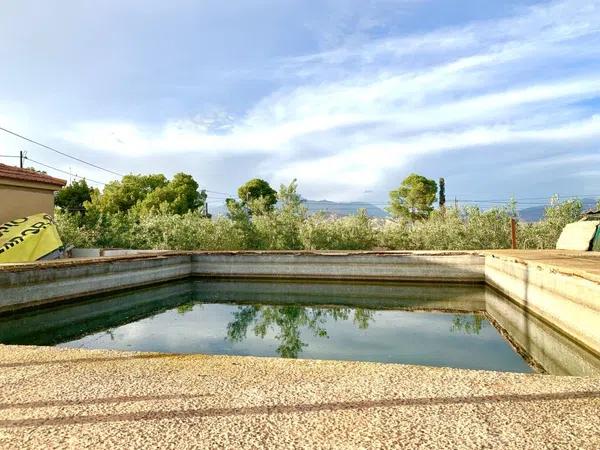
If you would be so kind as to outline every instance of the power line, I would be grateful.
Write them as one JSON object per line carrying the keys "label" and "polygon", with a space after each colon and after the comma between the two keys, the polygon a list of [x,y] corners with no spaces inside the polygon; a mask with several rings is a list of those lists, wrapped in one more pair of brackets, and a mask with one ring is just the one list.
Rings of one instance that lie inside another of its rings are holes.
{"label": "power line", "polygon": [[[514,200],[516,201],[525,200],[547,200],[551,199],[555,194],[560,198],[571,198],[594,197],[600,197],[600,194],[590,194],[592,193],[584,194],[566,195],[558,193],[541,197],[516,197],[512,199],[497,199],[475,200],[467,200],[470,201],[489,201],[506,202]],[[466,199],[462,201],[467,201]]]}
{"label": "power line", "polygon": [[[44,144],[20,134],[0,126],[0,130],[24,140],[52,151],[56,153],[95,168],[117,176],[123,177],[125,175],[84,160],[52,147]],[[546,197],[528,197],[498,200],[494,199],[478,200],[456,199],[462,203],[477,203],[500,204],[507,204],[513,201],[521,205],[546,205],[552,196]],[[563,199],[588,197],[600,197],[600,194],[564,195],[558,195]],[[208,193],[228,196],[225,198],[236,198],[233,194],[205,189],[201,189]],[[40,162],[35,161],[30,158],[26,158],[36,163],[60,172],[71,175],[70,173],[64,171],[45,164]],[[390,203],[387,201],[380,201],[376,202],[364,202],[374,206],[384,206]],[[544,202],[534,203],[523,202],[522,200],[544,200]],[[9,155],[0,155],[0,157],[11,158],[19,158],[19,156]],[[105,183],[86,178],[90,181],[104,185]],[[312,203],[322,203],[318,201],[303,201],[307,204]],[[355,207],[349,207],[351,210]]]}
{"label": "power line", "polygon": [[52,166],[46,164],[32,159],[28,157],[23,157],[26,159],[40,165],[53,170],[63,173],[76,178],[84,179],[91,182],[103,185],[107,184],[105,183],[91,179],[86,177],[82,177]]}
{"label": "power line", "polygon": [[[380,201],[382,200],[370,201],[366,200],[353,202],[337,202],[313,200],[303,200],[302,203],[326,207],[336,207],[359,208],[366,206],[384,206],[389,205],[390,201]],[[513,202],[522,205],[544,205],[549,203],[551,196],[538,198],[544,199],[544,201],[535,202],[521,201],[534,198],[510,199],[501,200],[483,199],[479,200],[475,199],[465,199],[457,198],[457,201],[461,203],[477,203],[500,204],[509,204]],[[573,199],[587,197],[600,197],[600,195],[592,194],[582,194],[584,195],[568,196],[560,196],[560,199]]]}
{"label": "power line", "polygon": [[[10,134],[19,138],[57,153],[64,156],[85,164],[90,166],[118,176],[123,177],[124,175],[122,174],[89,162],[47,145],[10,130],[0,126],[0,130]],[[235,197],[235,195],[228,193],[200,188],[208,193],[223,195],[228,198]],[[0,155],[0,157],[13,157],[17,158],[20,156],[4,155]],[[62,171],[58,169],[54,169],[54,170]],[[44,164],[38,162],[38,164]],[[90,181],[94,180],[89,179]]]}
{"label": "power line", "polygon": [[236,197],[232,194],[222,192],[214,191],[203,188],[200,188],[200,190],[203,190],[208,193],[223,195],[227,196],[226,198]]}
{"label": "power line", "polygon": [[76,157],[39,142],[7,129],[0,126],[0,130],[32,143],[72,159],[90,166],[118,176],[124,176],[121,174],[113,171],[102,167],[93,163],[91,163]]}
{"label": "power line", "polygon": [[[346,212],[349,211],[356,211],[360,209],[367,209],[371,207],[377,207],[375,208],[389,206],[389,202],[366,202],[355,205],[341,202],[332,204],[324,203],[320,201],[303,200],[302,204],[317,210]],[[478,200],[465,200],[457,199],[458,202],[464,204],[478,204],[495,206],[493,205],[506,205],[511,204],[511,201],[500,201]],[[545,206],[549,205],[549,202],[522,202],[516,201],[517,206]],[[217,204],[225,204],[225,199],[212,196],[209,196],[209,202]]]}
{"label": "power line", "polygon": [[[314,200],[302,200],[303,205],[317,209],[333,211],[354,211],[361,209],[372,207],[382,207],[389,206],[390,201],[368,201],[346,202],[333,202]],[[500,205],[508,205],[512,203],[512,200],[484,200],[462,199],[457,198],[457,202],[465,204]],[[515,200],[517,206],[546,206],[550,204],[550,197],[539,197],[548,200],[537,202],[531,202]],[[232,197],[211,196],[208,197],[211,202],[222,204],[229,198],[236,198]],[[562,196],[563,201],[569,197]],[[581,196],[574,196],[571,198],[581,198]],[[204,190],[207,192],[214,192],[212,191]],[[590,193],[586,195],[592,196]]]}
{"label": "power line", "polygon": [[[512,204],[512,201],[498,201],[476,200],[467,200],[457,199],[458,203],[490,204],[503,205]],[[545,205],[550,203],[548,201],[544,202],[527,202],[515,201],[514,203],[518,205]]]}
{"label": "power line", "polygon": [[205,190],[200,189],[202,190],[201,191],[207,192],[207,196],[208,196],[213,199],[225,201],[231,198],[234,198],[235,200],[235,197],[224,197],[216,195],[213,194]]}

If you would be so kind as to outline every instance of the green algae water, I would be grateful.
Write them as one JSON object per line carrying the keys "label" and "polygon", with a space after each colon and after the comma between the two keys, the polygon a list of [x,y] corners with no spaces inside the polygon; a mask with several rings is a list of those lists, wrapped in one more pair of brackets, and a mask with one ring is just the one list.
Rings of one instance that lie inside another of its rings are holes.
{"label": "green algae water", "polygon": [[486,317],[484,290],[482,286],[338,283],[190,280],[80,301],[53,307],[0,317],[0,342],[7,344],[51,345],[76,348],[128,350],[176,353],[195,353],[370,361],[531,373],[531,368]]}

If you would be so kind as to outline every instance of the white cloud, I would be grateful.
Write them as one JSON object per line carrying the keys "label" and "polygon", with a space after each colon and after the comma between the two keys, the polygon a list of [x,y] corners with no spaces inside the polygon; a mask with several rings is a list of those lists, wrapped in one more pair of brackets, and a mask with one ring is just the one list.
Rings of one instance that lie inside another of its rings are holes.
{"label": "white cloud", "polygon": [[[158,128],[123,122],[78,122],[60,136],[67,141],[97,150],[140,157],[189,152],[212,155],[260,154],[264,156],[260,174],[282,182],[297,178],[312,189],[337,199],[351,198],[381,180],[387,170],[407,168],[412,160],[425,154],[502,144],[537,142],[566,143],[600,136],[600,120],[591,109],[577,103],[600,96],[599,48],[600,36],[600,1],[559,1],[527,9],[524,14],[496,22],[485,22],[406,37],[384,39],[357,47],[343,47],[335,50],[283,61],[279,75],[296,84],[267,95],[235,122],[229,116],[226,125],[216,130],[207,122],[177,118]],[[418,57],[418,66],[409,66]],[[312,148],[309,159],[305,148]]]}
{"label": "white cloud", "polygon": [[520,130],[505,126],[479,127],[459,132],[436,132],[424,134],[401,141],[391,141],[370,142],[343,153],[309,161],[293,162],[282,168],[277,169],[275,179],[282,182],[292,178],[298,178],[307,186],[318,186],[321,190],[332,184],[331,179],[339,180],[337,187],[343,189],[343,194],[337,189],[329,191],[330,197],[344,200],[354,198],[365,190],[380,183],[385,170],[401,168],[413,157],[432,153],[495,145],[534,142],[554,142],[561,140],[600,138],[600,115],[587,120],[571,123],[555,128]]}

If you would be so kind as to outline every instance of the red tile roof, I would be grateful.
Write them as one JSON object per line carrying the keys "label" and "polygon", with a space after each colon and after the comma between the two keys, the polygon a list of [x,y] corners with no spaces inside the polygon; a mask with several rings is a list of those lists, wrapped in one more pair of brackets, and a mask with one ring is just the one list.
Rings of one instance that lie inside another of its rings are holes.
{"label": "red tile roof", "polygon": [[30,169],[22,169],[17,167],[5,165],[0,163],[0,178],[6,178],[24,181],[41,183],[53,185],[61,187],[66,185],[66,181],[58,178],[55,178],[46,174],[40,173]]}

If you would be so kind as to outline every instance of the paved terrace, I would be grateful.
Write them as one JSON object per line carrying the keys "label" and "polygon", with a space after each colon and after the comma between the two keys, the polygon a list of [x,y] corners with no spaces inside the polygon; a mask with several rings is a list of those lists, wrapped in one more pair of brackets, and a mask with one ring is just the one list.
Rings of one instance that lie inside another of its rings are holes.
{"label": "paved terrace", "polygon": [[[0,448],[235,448],[294,447],[317,448],[470,448],[527,449],[554,448],[600,449],[600,378],[516,374],[389,364],[194,355],[185,356],[0,345]],[[536,267],[542,267],[600,282],[600,255],[576,252],[499,251],[482,253]]]}
{"label": "paved terrace", "polygon": [[0,346],[0,447],[17,449],[34,448],[273,448],[280,447],[329,448],[474,448],[529,449],[552,448],[597,449],[600,443],[600,379],[515,374],[387,364],[194,355],[186,356],[47,348]]}
{"label": "paved terrace", "polygon": [[531,266],[542,266],[551,267],[560,273],[575,275],[584,278],[600,282],[600,252],[590,252],[559,250],[493,250],[489,251],[481,251],[480,254],[492,255],[499,258],[515,260]]}

